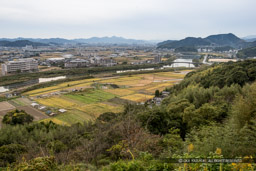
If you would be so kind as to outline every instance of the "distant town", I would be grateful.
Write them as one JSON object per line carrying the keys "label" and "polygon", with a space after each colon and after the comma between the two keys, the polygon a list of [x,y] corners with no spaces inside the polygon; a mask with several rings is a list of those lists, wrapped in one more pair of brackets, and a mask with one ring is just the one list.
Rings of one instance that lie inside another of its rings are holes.
{"label": "distant town", "polygon": [[[196,62],[200,63],[207,62],[211,63],[218,62],[225,62],[241,60],[237,55],[238,51],[242,49],[242,45],[245,46],[245,43],[241,44],[241,39],[236,37],[239,43],[235,44],[233,42],[220,45],[221,44],[213,43],[209,44],[208,42],[204,43],[200,42],[198,45],[194,44],[193,47],[188,44],[186,44],[187,38],[179,41],[168,41],[157,44],[151,43],[151,44],[143,42],[132,44],[125,43],[121,44],[109,43],[96,43],[92,44],[84,43],[85,44],[80,43],[74,44],[74,42],[66,42],[62,44],[52,43],[47,44],[35,43],[30,41],[18,40],[11,42],[13,45],[7,44],[0,46],[0,52],[1,74],[2,76],[12,74],[26,72],[37,72],[72,68],[99,67],[109,67],[119,65],[132,65],[155,64],[163,63],[171,65],[175,60],[182,59],[186,59],[191,62]],[[172,67],[180,66],[191,67],[180,63],[179,65],[173,63]],[[179,45],[179,42],[183,42],[183,45]],[[198,41],[195,37],[193,41]],[[19,47],[21,43],[23,46]],[[207,59],[203,60],[205,56]],[[234,45],[233,48],[230,44]],[[251,56],[252,59],[255,56]],[[191,65],[193,68],[195,65]]]}

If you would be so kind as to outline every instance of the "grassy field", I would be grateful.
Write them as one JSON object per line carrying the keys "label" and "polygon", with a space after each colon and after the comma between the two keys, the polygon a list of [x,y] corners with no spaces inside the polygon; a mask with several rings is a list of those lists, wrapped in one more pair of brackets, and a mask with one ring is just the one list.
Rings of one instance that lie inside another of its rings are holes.
{"label": "grassy field", "polygon": [[108,100],[109,99],[115,98],[116,96],[116,95],[100,90],[93,90],[88,92],[76,93],[64,95],[67,97],[87,104],[99,102]]}
{"label": "grassy field", "polygon": [[[51,120],[59,124],[68,125],[79,122],[94,120],[101,114],[105,112],[113,112],[117,113],[123,110],[123,101],[139,103],[143,102],[154,97],[155,90],[162,90],[175,84],[182,80],[188,71],[183,71],[179,73],[171,72],[161,72],[146,74],[142,74],[122,76],[102,78],[87,79],[62,83],[54,86],[43,88],[31,91],[24,94],[32,98],[40,104],[50,108],[57,113],[58,109],[66,109],[67,112],[59,114],[53,117],[47,118],[45,121]],[[115,85],[114,88],[110,85]]]}

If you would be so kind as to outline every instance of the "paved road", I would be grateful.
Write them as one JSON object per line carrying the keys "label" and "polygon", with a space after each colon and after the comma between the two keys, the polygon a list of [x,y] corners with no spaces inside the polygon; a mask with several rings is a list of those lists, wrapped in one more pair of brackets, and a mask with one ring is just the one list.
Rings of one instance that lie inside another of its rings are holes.
{"label": "paved road", "polygon": [[204,57],[203,64],[212,65],[212,63],[206,62],[207,60],[208,55],[205,55]]}

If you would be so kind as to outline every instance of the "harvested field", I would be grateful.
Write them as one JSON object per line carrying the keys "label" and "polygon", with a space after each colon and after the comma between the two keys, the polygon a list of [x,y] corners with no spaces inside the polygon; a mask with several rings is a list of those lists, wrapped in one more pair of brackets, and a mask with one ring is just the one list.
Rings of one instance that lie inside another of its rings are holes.
{"label": "harvested field", "polygon": [[23,107],[19,107],[16,109],[23,110],[29,114],[34,117],[34,121],[38,121],[44,119],[49,118],[47,115],[36,109],[32,107],[28,106],[21,106]]}
{"label": "harvested field", "polygon": [[0,112],[3,111],[15,109],[15,106],[11,105],[10,103],[5,101],[6,102],[0,102]]}
{"label": "harvested field", "polygon": [[130,95],[122,97],[121,98],[126,100],[138,102],[143,102],[149,100],[147,99],[151,99],[155,96],[151,95],[139,94],[132,94],[134,95]]}
{"label": "harvested field", "polygon": [[104,90],[104,91],[114,94],[118,96],[124,96],[132,94],[136,93],[135,92],[131,90],[125,89],[106,89],[108,90]]}
{"label": "harvested field", "polygon": [[[139,74],[135,75],[100,78],[87,79],[62,83],[53,86],[34,90],[24,94],[32,97],[40,104],[49,107],[54,112],[60,109],[67,109],[66,113],[60,113],[53,117],[46,119],[45,121],[51,120],[56,123],[68,125],[79,122],[94,120],[101,114],[107,112],[113,112],[117,113],[123,111],[123,105],[127,103],[135,103],[144,102],[154,97],[155,90],[163,91],[166,87],[170,87],[179,82],[180,82],[189,71],[184,71],[180,72],[161,72],[146,74]],[[39,95],[45,98],[39,98],[38,95]],[[109,85],[111,85],[118,85],[115,87]],[[86,91],[88,87],[90,90]]]}
{"label": "harvested field", "polygon": [[[19,106],[21,107],[17,107],[16,109],[20,110],[24,110],[26,112],[30,115],[34,117],[34,121],[37,121],[42,120],[50,117],[47,116],[47,115],[36,109],[32,107],[28,106]],[[3,117],[6,113],[15,109],[15,107],[14,108],[10,108],[6,110],[1,110],[0,113],[0,127],[2,123],[2,119]],[[6,103],[8,103],[7,101]]]}

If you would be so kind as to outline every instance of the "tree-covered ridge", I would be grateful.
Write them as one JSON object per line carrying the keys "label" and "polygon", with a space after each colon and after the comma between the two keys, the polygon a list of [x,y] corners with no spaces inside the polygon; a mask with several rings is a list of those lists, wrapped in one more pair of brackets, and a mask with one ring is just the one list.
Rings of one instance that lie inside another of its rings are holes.
{"label": "tree-covered ridge", "polygon": [[242,86],[246,83],[250,83],[255,81],[256,77],[256,60],[248,60],[244,61],[240,61],[235,63],[234,62],[230,62],[217,65],[212,65],[214,66],[199,69],[199,70],[188,73],[183,81],[179,84],[174,86],[170,91],[175,91],[180,90],[188,86],[189,85],[198,85],[201,87],[208,88],[212,86],[216,86],[217,87],[222,88],[225,86],[230,86],[233,84],[238,84]]}
{"label": "tree-covered ridge", "polygon": [[28,40],[18,40],[13,42],[9,41],[7,41],[3,40],[5,41],[0,41],[0,46],[7,47],[24,47],[28,45],[35,46],[35,47],[40,46],[48,46],[48,44],[41,43],[37,42],[33,42]]}
{"label": "tree-covered ridge", "polygon": [[177,41],[165,41],[158,44],[158,48],[177,48],[187,46],[191,47],[196,46],[203,46],[210,45],[210,42],[207,41],[201,38],[187,37],[187,38]]}
{"label": "tree-covered ridge", "polygon": [[256,47],[254,47],[256,46],[252,47],[240,50],[239,52],[238,50],[237,57],[240,58],[255,57],[256,57]]}
{"label": "tree-covered ridge", "polygon": [[[256,151],[256,84],[255,80],[256,60],[250,60],[241,62],[221,64],[203,68],[188,74],[182,82],[168,90],[170,94],[160,106],[134,105],[126,105],[124,112],[118,114],[108,113],[103,114],[94,122],[73,125],[69,127],[48,123],[38,123],[12,126],[6,124],[0,131],[0,152],[4,157],[0,158],[1,166],[6,167],[8,163],[13,163],[10,167],[15,170],[34,169],[38,167],[44,167],[50,170],[71,170],[75,168],[79,170],[162,170],[201,170],[236,170],[242,167],[246,170],[253,170],[256,164],[197,164],[181,165],[169,162],[173,158],[218,158],[255,157]],[[15,149],[18,155],[12,155],[9,151]]]}
{"label": "tree-covered ridge", "polygon": [[158,48],[168,48],[172,49],[173,48],[177,48],[185,46],[196,46],[194,47],[201,46],[207,46],[211,45],[224,46],[229,46],[237,48],[251,46],[251,43],[248,43],[231,33],[227,34],[225,34],[211,35],[205,38],[202,38],[188,37],[184,39],[177,41],[166,41],[158,43]]}

